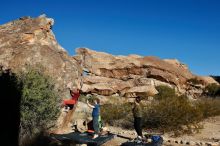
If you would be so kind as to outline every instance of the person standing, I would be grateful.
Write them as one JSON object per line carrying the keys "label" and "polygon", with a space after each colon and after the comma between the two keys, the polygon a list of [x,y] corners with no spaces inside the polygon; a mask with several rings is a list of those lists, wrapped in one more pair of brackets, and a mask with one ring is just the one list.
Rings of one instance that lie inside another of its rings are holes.
{"label": "person standing", "polygon": [[100,111],[100,107],[99,103],[100,105],[100,101],[98,98],[94,100],[94,105],[91,105],[87,99],[87,105],[92,108],[93,108],[92,114],[93,126],[95,134],[94,133],[93,139],[97,138],[100,131],[99,126],[99,121]]}
{"label": "person standing", "polygon": [[134,123],[134,127],[139,139],[142,139],[143,138],[142,131],[142,107],[140,103],[141,101],[141,97],[139,96],[137,96],[134,101],[133,109],[132,112],[133,110]]}

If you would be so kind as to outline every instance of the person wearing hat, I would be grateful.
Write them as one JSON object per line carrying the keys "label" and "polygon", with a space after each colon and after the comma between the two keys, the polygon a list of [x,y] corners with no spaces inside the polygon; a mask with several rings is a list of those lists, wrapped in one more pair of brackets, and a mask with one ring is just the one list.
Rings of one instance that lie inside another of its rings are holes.
{"label": "person wearing hat", "polygon": [[142,107],[140,103],[141,101],[141,97],[139,96],[137,96],[134,101],[132,112],[133,112],[134,122],[134,127],[139,139],[142,139],[143,138],[142,131]]}

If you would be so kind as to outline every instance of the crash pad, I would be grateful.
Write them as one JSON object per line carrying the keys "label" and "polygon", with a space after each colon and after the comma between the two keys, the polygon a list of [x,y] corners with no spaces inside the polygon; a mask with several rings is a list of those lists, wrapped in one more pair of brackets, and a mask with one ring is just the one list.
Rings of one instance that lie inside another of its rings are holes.
{"label": "crash pad", "polygon": [[115,134],[108,133],[104,135],[102,135],[94,139],[92,139],[92,135],[86,132],[82,133],[78,132],[71,132],[73,133],[63,134],[51,134],[51,137],[56,139],[62,142],[63,141],[67,142],[67,140],[70,144],[72,142],[78,144],[87,144],[89,146],[99,146],[112,139],[117,136],[113,135]]}
{"label": "crash pad", "polygon": [[149,143],[143,142],[139,142],[139,143],[135,141],[129,141],[122,144],[121,146],[162,146],[163,140],[163,139],[161,136],[157,141],[153,141]]}

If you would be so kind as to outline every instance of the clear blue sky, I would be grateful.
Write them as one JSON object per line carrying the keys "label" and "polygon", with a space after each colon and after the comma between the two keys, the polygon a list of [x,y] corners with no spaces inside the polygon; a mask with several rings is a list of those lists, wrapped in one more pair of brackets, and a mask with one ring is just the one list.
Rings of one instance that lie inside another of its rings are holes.
{"label": "clear blue sky", "polygon": [[188,65],[191,71],[196,74],[203,75],[220,75],[220,23],[220,0],[34,0],[1,0],[0,7],[0,25],[23,16],[27,16],[36,17],[44,13],[49,17],[54,18],[55,22],[53,30],[59,43],[68,51],[70,55],[74,55],[76,47],[87,47],[98,51],[102,51],[117,55],[137,54],[147,56],[156,56],[162,58],[175,58]]}

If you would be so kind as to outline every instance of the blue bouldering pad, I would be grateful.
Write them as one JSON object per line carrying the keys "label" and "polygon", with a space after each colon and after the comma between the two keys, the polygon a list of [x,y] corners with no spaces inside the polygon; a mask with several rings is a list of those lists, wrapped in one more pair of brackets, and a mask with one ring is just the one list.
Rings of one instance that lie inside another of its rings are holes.
{"label": "blue bouldering pad", "polygon": [[138,143],[134,141],[129,141],[122,144],[121,146],[162,146],[163,142],[163,138],[161,136],[158,140],[157,138],[157,141],[153,141],[149,143],[142,142]]}
{"label": "blue bouldering pad", "polygon": [[89,146],[99,146],[114,138],[115,136],[116,138],[116,135],[109,133],[104,135],[100,135],[100,136],[94,139],[92,139],[92,135],[86,132],[82,133],[78,132],[71,132],[73,133],[63,134],[51,134],[51,138],[54,138],[62,142],[63,141],[67,141],[72,142],[78,144],[87,144]]}

